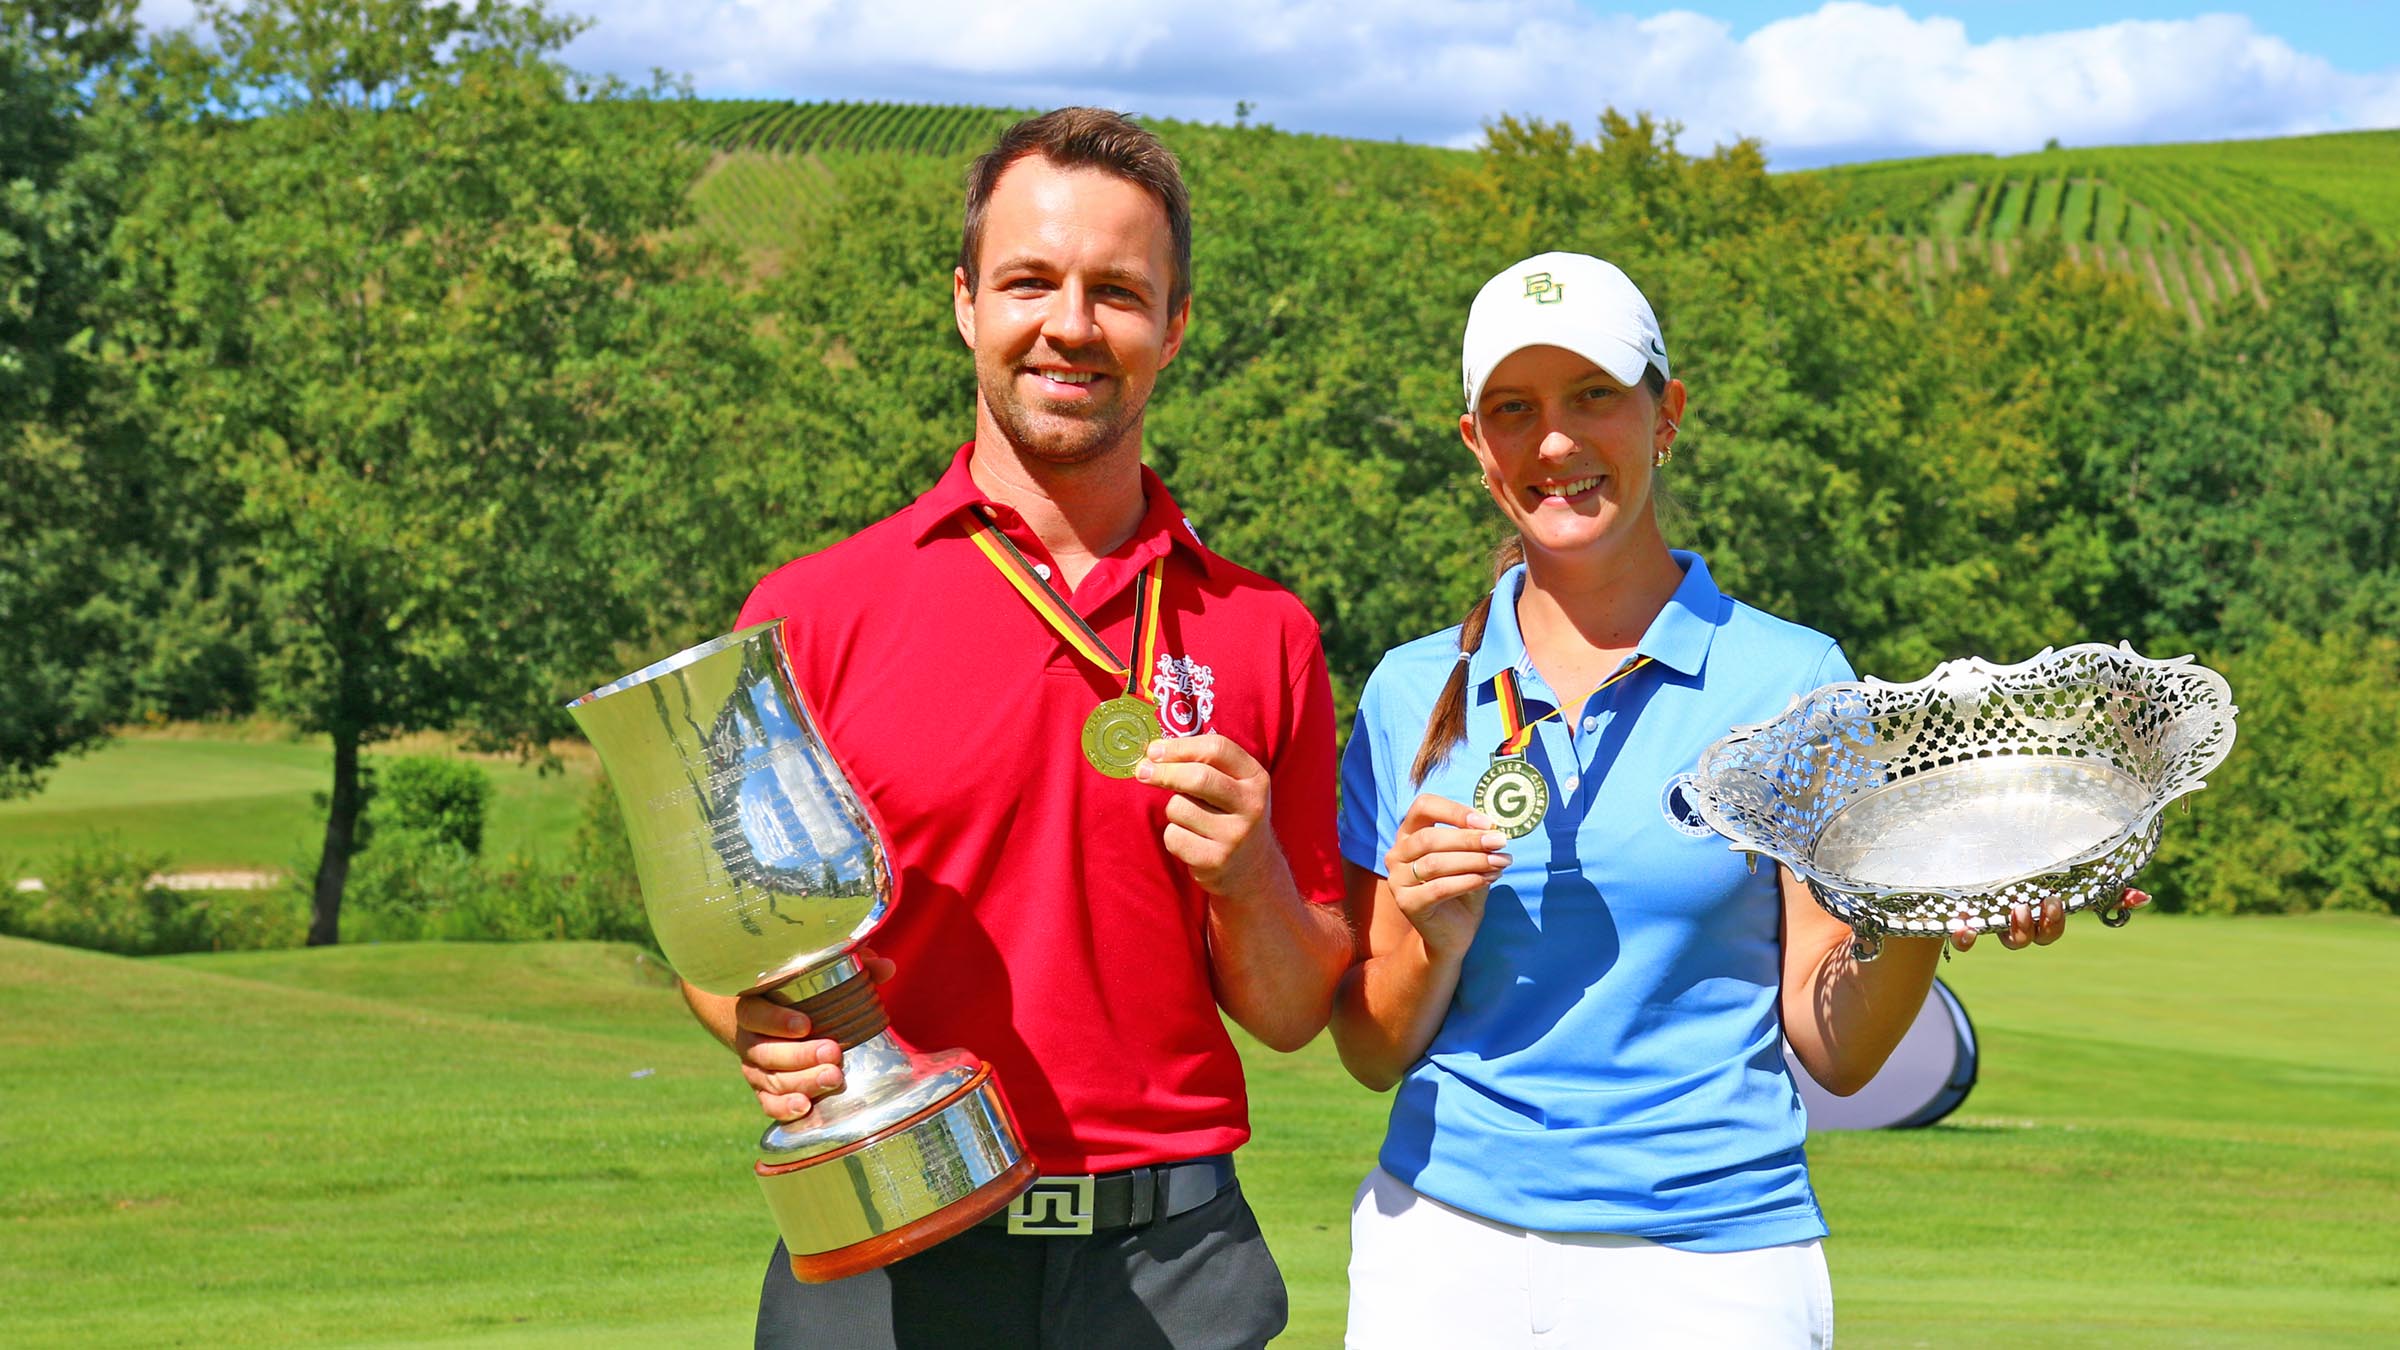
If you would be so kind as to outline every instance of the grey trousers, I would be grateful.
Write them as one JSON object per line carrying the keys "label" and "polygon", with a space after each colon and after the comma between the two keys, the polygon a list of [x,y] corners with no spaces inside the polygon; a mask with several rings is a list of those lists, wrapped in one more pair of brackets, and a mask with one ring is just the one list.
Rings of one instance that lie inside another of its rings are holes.
{"label": "grey trousers", "polygon": [[1012,1236],[1000,1227],[979,1227],[883,1269],[827,1284],[803,1285],[793,1278],[781,1243],[764,1276],[755,1341],[760,1350],[1172,1350],[1255,1350],[1284,1329],[1289,1310],[1284,1282],[1237,1181],[1204,1206],[1158,1223],[1076,1237]]}

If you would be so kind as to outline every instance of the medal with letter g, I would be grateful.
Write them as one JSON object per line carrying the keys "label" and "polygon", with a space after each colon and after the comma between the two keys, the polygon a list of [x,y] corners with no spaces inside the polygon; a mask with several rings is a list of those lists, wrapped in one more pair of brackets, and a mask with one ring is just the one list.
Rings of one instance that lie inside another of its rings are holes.
{"label": "medal with letter g", "polygon": [[1522,756],[1504,755],[1495,757],[1473,792],[1473,807],[1492,821],[1492,828],[1512,838],[1521,837],[1535,828],[1545,815],[1549,801],[1549,790],[1540,772]]}

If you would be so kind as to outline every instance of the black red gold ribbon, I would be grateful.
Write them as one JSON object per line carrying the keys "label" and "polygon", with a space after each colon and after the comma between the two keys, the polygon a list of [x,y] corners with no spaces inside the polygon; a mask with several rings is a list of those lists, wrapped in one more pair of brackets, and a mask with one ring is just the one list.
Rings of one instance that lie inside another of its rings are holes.
{"label": "black red gold ribbon", "polygon": [[985,514],[971,536],[978,547],[1035,611],[1074,648],[1095,666],[1124,681],[1125,697],[1152,702],[1143,675],[1156,667],[1163,594],[1164,556],[1146,565],[1136,597],[1134,658],[1131,664],[1121,661],[1101,637],[1035,569],[1018,548]]}
{"label": "black red gold ribbon", "polygon": [[[1525,712],[1516,671],[1511,667],[1499,671],[1493,681],[1504,731],[1503,740],[1494,752],[1494,759],[1522,756],[1530,744],[1536,725],[1563,712],[1564,704],[1539,717],[1528,719]],[[1586,696],[1585,702],[1650,662],[1651,658],[1643,655],[1622,666]]]}

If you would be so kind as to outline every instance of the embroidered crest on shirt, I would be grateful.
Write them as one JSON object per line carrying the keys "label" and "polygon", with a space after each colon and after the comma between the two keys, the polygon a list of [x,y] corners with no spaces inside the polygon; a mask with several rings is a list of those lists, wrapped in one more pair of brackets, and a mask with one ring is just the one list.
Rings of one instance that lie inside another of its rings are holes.
{"label": "embroidered crest on shirt", "polygon": [[1661,795],[1662,814],[1673,827],[1684,834],[1695,837],[1709,837],[1714,832],[1694,803],[1690,790],[1697,782],[1694,773],[1686,772],[1677,775],[1667,783]]}
{"label": "embroidered crest on shirt", "polygon": [[1151,684],[1151,693],[1166,735],[1185,738],[1208,731],[1213,715],[1213,669],[1190,658],[1161,654]]}

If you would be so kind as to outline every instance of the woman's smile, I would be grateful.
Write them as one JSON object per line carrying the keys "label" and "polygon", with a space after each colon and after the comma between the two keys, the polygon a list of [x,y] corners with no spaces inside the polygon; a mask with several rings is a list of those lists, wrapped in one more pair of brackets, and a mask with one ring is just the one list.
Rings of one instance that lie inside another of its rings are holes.
{"label": "woman's smile", "polygon": [[1529,499],[1529,509],[1539,509],[1546,506],[1573,507],[1596,501],[1607,476],[1603,473],[1567,479],[1548,479],[1531,485],[1524,490]]}

